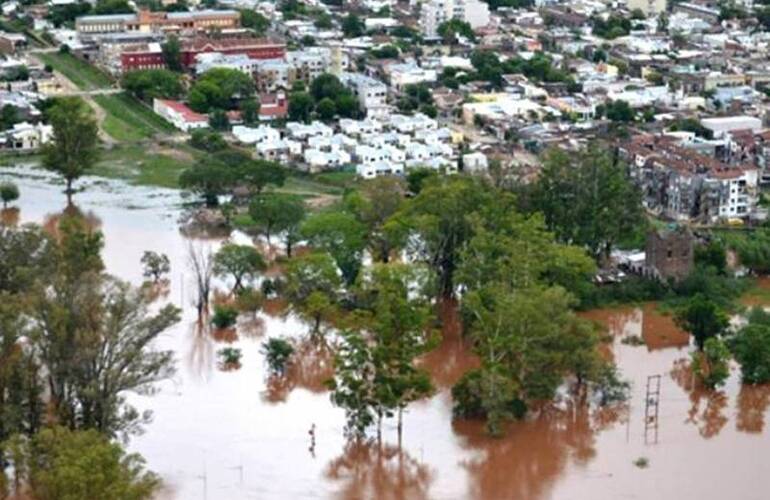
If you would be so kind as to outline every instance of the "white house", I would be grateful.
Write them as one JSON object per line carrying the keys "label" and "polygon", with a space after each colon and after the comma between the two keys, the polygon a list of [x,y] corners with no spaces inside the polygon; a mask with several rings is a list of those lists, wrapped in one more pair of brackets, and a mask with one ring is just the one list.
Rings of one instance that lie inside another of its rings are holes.
{"label": "white house", "polygon": [[469,153],[462,156],[464,170],[472,173],[483,172],[487,170],[488,166],[488,162],[487,158],[483,153],[479,152]]}
{"label": "white house", "polygon": [[404,171],[403,165],[384,161],[379,161],[368,164],[358,164],[356,167],[357,174],[364,179],[370,179],[384,175],[403,175]]}
{"label": "white house", "polygon": [[177,128],[186,132],[199,128],[204,128],[208,126],[208,120],[207,116],[193,111],[183,103],[177,101],[154,98],[153,103],[153,111],[171,123]]}
{"label": "white house", "polygon": [[50,141],[53,135],[53,127],[42,123],[34,124],[23,122],[12,125],[11,129],[4,132],[0,135],[0,148],[3,149],[24,151],[37,149]]}
{"label": "white house", "polygon": [[270,141],[280,141],[280,133],[277,129],[264,125],[254,128],[239,125],[232,128],[232,133],[238,141],[244,144],[257,144]]}

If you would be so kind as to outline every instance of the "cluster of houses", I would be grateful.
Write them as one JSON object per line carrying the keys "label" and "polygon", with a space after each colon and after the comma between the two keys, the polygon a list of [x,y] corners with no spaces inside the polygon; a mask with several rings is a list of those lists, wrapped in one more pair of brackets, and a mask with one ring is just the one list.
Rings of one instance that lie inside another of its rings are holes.
{"label": "cluster of houses", "polygon": [[[480,0],[360,0],[354,10],[333,8],[318,0],[297,0],[297,5],[256,0],[222,0],[176,13],[137,7],[135,12],[80,16],[72,23],[52,25],[50,13],[75,0],[51,0],[47,5],[2,4],[3,16],[24,19],[33,31],[70,48],[72,53],[118,77],[129,71],[167,67],[163,47],[172,35],[179,41],[179,63],[190,80],[214,68],[231,68],[252,76],[259,100],[259,125],[245,126],[236,112],[227,114],[233,129],[224,137],[253,146],[255,156],[287,162],[312,172],[339,168],[354,169],[362,178],[400,174],[419,165],[451,172],[459,168],[483,173],[492,159],[501,164],[500,172],[525,182],[537,177],[539,152],[552,147],[576,150],[598,139],[628,164],[629,175],[640,187],[647,210],[663,219],[708,224],[720,221],[750,223],[763,220],[762,189],[770,183],[770,34],[764,5],[746,0],[731,1],[729,9],[713,0],[692,0],[672,4],[663,0],[619,0],[614,2],[537,0],[507,6]],[[341,118],[303,123],[287,121],[293,96],[320,75],[334,74],[356,100],[362,119]],[[0,33],[0,74],[13,74],[20,62],[31,70],[28,78],[3,81],[7,95],[55,94],[59,82],[23,57],[30,39],[19,33]],[[152,108],[184,133],[208,126],[209,118],[178,101],[156,99]],[[245,10],[262,14],[266,25],[256,34],[245,18]],[[34,129],[38,123],[32,113],[20,119]],[[415,103],[415,85],[429,96]],[[16,134],[33,134],[21,124]],[[4,144],[36,143],[8,140]]]}
{"label": "cluster of houses", "polygon": [[[407,169],[420,167],[449,172],[457,171],[458,164],[458,137],[445,127],[439,127],[437,121],[419,113],[412,116],[393,114],[383,119],[369,118],[363,120],[341,119],[335,127],[316,121],[307,124],[289,121],[282,130],[266,125],[256,127],[234,126],[232,132],[238,142],[255,147],[256,153],[260,158],[294,164],[310,172],[347,167],[353,168],[360,177],[368,179],[383,175],[403,175]],[[486,159],[483,155],[470,153],[465,155],[472,166],[481,167]]]}

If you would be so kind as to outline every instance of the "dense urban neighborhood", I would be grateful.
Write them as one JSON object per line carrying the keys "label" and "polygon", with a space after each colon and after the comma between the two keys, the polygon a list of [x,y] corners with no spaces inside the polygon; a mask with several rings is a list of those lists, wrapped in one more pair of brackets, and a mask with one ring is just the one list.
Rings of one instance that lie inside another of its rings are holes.
{"label": "dense urban neighborhood", "polygon": [[770,0],[6,0],[0,11],[0,500],[322,499],[766,499],[770,486],[764,465],[770,451],[764,423],[770,395]]}

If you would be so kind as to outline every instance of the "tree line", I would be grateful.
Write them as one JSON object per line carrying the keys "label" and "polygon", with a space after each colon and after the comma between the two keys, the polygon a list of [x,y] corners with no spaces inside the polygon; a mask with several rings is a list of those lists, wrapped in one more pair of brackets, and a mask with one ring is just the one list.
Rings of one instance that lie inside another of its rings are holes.
{"label": "tree line", "polygon": [[[0,227],[0,258],[4,263],[0,272],[0,464],[0,498],[9,492],[41,499],[100,497],[105,498],[149,498],[159,483],[157,477],[144,471],[142,459],[127,454],[112,439],[137,433],[150,416],[127,404],[125,391],[151,391],[154,383],[174,373],[172,353],[151,347],[154,339],[179,320],[179,311],[172,305],[151,309],[148,294],[106,273],[100,255],[103,244],[102,234],[92,228],[72,205],[45,230],[37,226]],[[5,476],[8,469],[13,471],[12,477]]]}

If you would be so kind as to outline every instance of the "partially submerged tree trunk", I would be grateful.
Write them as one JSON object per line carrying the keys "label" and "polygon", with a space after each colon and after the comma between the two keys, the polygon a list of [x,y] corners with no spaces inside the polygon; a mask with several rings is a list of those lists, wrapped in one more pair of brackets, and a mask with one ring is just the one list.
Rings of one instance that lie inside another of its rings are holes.
{"label": "partially submerged tree trunk", "polygon": [[195,303],[197,310],[199,319],[205,316],[208,311],[209,301],[209,297],[211,290],[211,282],[213,274],[213,257],[209,247],[196,247],[191,243],[188,249],[188,257],[190,269],[192,270],[197,290],[197,295]]}

